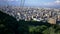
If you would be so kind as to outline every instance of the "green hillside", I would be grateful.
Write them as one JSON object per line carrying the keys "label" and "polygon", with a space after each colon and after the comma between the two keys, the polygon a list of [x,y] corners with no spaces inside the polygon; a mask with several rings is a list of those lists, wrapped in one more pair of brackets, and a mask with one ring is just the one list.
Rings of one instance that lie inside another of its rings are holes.
{"label": "green hillside", "polygon": [[9,16],[9,15],[4,13],[0,11],[0,33],[2,34],[6,33],[7,34],[12,34],[17,33],[17,30],[16,30],[18,26],[18,21],[17,23],[16,19],[11,16]]}
{"label": "green hillside", "polygon": [[60,34],[60,25],[55,24],[57,25],[52,25],[46,22],[47,23],[45,23],[41,21],[42,22],[32,21],[26,21],[22,20],[18,21],[13,17],[8,15],[9,14],[3,13],[1,10],[0,12],[0,34]]}

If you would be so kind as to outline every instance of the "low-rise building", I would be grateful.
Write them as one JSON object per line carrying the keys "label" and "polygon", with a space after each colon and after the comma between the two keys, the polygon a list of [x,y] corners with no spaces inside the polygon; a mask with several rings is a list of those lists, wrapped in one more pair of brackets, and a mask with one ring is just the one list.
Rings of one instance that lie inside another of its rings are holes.
{"label": "low-rise building", "polygon": [[56,24],[56,19],[53,18],[49,18],[48,21],[48,23],[52,24]]}

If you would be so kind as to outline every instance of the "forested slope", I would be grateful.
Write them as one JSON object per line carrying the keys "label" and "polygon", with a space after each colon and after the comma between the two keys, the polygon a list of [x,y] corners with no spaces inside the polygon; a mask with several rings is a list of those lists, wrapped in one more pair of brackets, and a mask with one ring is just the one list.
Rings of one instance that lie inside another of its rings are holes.
{"label": "forested slope", "polygon": [[22,20],[18,21],[13,17],[7,14],[2,12],[1,10],[0,13],[0,34],[60,34],[60,25],[55,24],[55,25],[50,24],[46,22],[45,23],[41,21],[42,22],[32,21],[26,21]]}

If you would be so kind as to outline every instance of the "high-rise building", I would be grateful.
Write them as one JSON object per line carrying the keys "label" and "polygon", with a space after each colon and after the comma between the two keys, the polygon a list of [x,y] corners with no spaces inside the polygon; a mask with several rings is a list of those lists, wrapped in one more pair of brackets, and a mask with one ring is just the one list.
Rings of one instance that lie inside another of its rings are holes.
{"label": "high-rise building", "polygon": [[58,15],[57,18],[58,20],[56,21],[60,21],[60,15]]}

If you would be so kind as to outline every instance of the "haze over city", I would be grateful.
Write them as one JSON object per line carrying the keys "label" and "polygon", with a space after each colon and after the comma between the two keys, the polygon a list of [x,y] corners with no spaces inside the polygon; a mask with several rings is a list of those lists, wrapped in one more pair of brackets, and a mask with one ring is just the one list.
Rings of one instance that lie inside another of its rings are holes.
{"label": "haze over city", "polygon": [[[23,0],[24,4],[24,6],[33,7],[49,7],[56,8],[60,8],[60,0]],[[20,6],[21,4],[21,0],[0,0],[0,6],[8,5],[15,6]],[[25,1],[25,2],[24,3],[24,1]]]}

